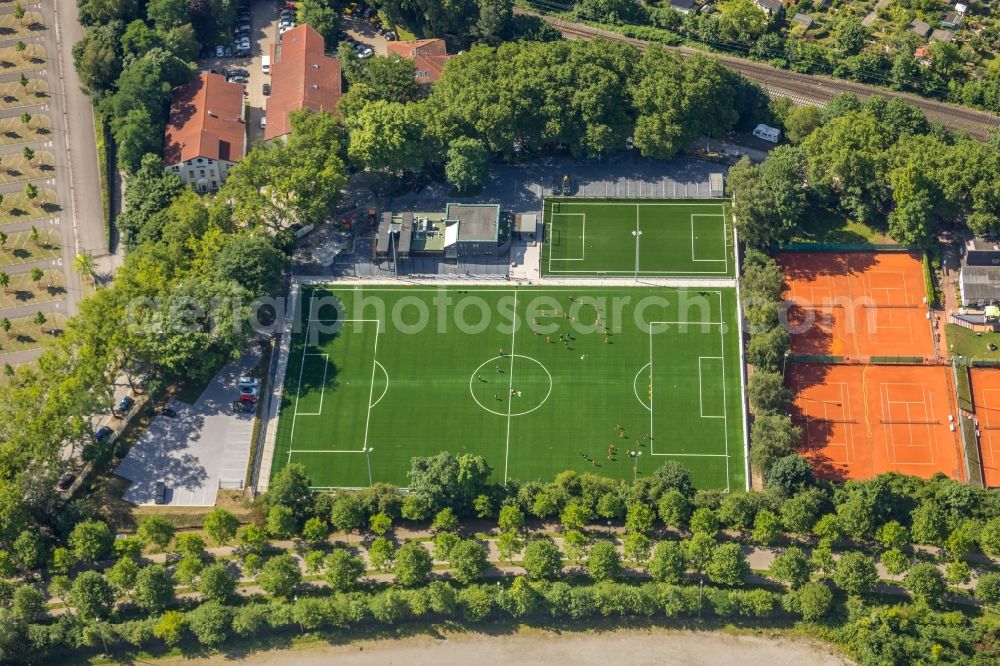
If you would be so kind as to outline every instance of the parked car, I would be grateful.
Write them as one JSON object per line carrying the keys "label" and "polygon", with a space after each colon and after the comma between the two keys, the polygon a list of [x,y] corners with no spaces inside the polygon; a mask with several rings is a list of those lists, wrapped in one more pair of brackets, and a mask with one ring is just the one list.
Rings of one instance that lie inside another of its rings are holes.
{"label": "parked car", "polygon": [[344,15],[351,15],[357,10],[358,6],[357,2],[352,2],[346,6],[344,10]]}
{"label": "parked car", "polygon": [[266,116],[262,115],[260,119],[260,127],[262,130],[266,129]]}
{"label": "parked car", "polygon": [[269,96],[271,93],[271,88],[270,84],[266,83],[264,83],[262,87],[262,94],[265,96]]}
{"label": "parked car", "polygon": [[95,441],[99,443],[103,443],[113,432],[112,428],[108,426],[101,426],[95,431],[94,436]]}
{"label": "parked car", "polygon": [[72,472],[65,472],[59,479],[55,486],[56,490],[63,492],[69,489],[73,482],[75,481],[76,477]]}
{"label": "parked car", "polygon": [[225,56],[225,50],[224,46],[220,45],[219,45],[215,47],[215,52],[214,54],[216,58],[220,58]]}
{"label": "parked car", "polygon": [[247,77],[239,76],[232,76],[227,79],[228,83],[233,83],[245,85],[248,84],[249,80]]}
{"label": "parked car", "polygon": [[359,44],[356,49],[356,53],[360,59],[364,59],[372,57],[374,54],[374,50],[370,46],[363,44]]}
{"label": "parked car", "polygon": [[238,76],[243,77],[249,77],[249,72],[247,69],[238,67],[236,68],[232,68],[224,69],[222,73],[228,77]]}
{"label": "parked car", "polygon": [[154,502],[159,505],[166,504],[166,487],[164,481],[159,481],[155,484],[154,495]]}
{"label": "parked car", "polygon": [[230,46],[226,46],[224,52],[224,56],[227,57],[233,57],[233,48]]}
{"label": "parked car", "polygon": [[134,400],[131,396],[125,395],[119,401],[116,406],[115,411],[123,414],[128,412],[134,404]]}
{"label": "parked car", "polygon": [[398,38],[397,33],[393,30],[389,30],[384,35],[384,39],[387,41],[396,41]]}
{"label": "parked car", "polygon": [[178,414],[173,408],[165,407],[160,410],[159,414],[168,418],[177,418]]}
{"label": "parked car", "polygon": [[279,30],[279,34],[283,34],[288,31],[294,28],[296,26],[293,24],[289,25],[285,25],[280,27]]}

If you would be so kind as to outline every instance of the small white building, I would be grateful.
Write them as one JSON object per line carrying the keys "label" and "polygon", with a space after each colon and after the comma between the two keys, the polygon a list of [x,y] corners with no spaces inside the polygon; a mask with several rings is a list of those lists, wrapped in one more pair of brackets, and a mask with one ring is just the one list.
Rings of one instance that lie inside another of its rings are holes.
{"label": "small white building", "polygon": [[779,129],[763,124],[758,124],[756,128],[753,131],[753,135],[758,138],[774,143],[777,143],[780,139],[781,133]]}
{"label": "small white building", "polygon": [[169,118],[165,133],[164,152],[164,166],[196,191],[205,193],[217,191],[228,175],[230,169],[246,155],[247,141],[243,89],[243,85],[227,82],[222,75],[202,72],[185,85],[174,88]]}

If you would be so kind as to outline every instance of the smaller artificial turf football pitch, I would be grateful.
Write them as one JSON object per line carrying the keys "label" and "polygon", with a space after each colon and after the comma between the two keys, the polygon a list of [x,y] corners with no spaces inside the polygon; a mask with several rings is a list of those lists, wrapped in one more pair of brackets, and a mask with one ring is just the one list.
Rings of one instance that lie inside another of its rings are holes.
{"label": "smaller artificial turf football pitch", "polygon": [[493,480],[547,481],[566,469],[629,480],[652,472],[669,459],[686,465],[699,488],[743,489],[746,482],[741,381],[735,289],[612,288],[373,286],[302,287],[283,388],[272,476],[290,462],[304,465],[315,489],[356,488],[384,481],[407,487],[411,457],[448,453],[482,455],[493,468]]}
{"label": "smaller artificial turf football pitch", "polygon": [[545,241],[542,248],[541,275],[552,277],[621,277],[625,276],[731,278],[735,270],[730,205],[726,200],[645,200],[639,201],[566,199],[550,198],[544,201]]}

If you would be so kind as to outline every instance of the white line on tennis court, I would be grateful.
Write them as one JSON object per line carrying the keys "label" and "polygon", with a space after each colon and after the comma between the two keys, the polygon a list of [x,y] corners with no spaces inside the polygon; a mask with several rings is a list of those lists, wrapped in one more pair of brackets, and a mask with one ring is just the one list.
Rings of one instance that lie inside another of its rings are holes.
{"label": "white line on tennis court", "polygon": [[512,312],[511,329],[512,327],[511,340],[509,379],[509,385],[507,398],[508,404],[507,424],[505,450],[505,467],[504,482],[506,485],[508,478],[509,439],[511,424],[511,416],[513,404],[512,398],[513,386],[513,376],[514,358],[517,322],[517,290],[514,290],[514,302]]}

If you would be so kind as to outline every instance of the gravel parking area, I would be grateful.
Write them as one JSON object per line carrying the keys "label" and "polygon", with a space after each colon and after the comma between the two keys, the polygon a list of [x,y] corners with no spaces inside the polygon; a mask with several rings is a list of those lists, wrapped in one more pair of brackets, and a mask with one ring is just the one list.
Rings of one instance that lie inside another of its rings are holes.
{"label": "gravel parking area", "polygon": [[156,416],[115,472],[133,482],[123,498],[136,504],[153,504],[156,482],[164,481],[167,489],[165,504],[176,506],[214,506],[220,482],[241,482],[245,477],[249,456],[254,419],[253,413],[234,413],[231,408],[232,402],[239,397],[238,377],[256,367],[261,360],[261,352],[255,348],[240,359],[227,365],[213,379],[193,406],[174,401],[169,406],[177,412],[177,417]]}

